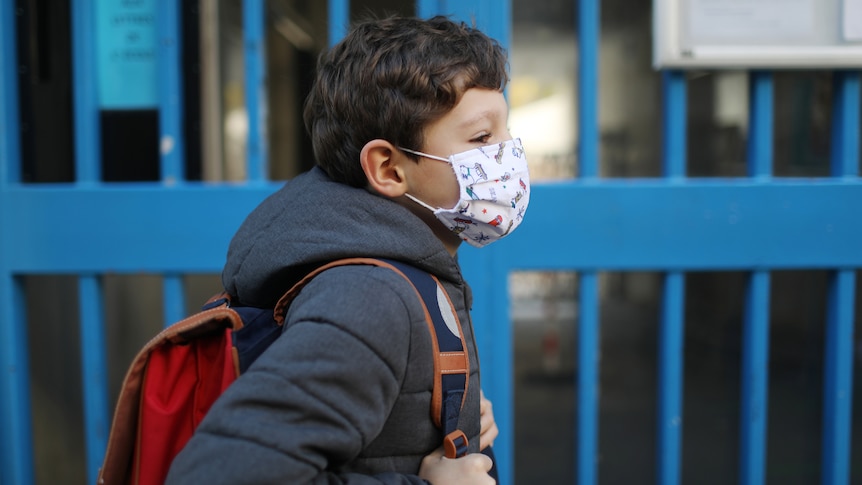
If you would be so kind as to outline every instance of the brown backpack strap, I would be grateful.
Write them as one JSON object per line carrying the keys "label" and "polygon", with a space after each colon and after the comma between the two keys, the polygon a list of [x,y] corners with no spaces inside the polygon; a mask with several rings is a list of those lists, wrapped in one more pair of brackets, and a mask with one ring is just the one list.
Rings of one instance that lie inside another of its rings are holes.
{"label": "brown backpack strap", "polygon": [[394,269],[396,268],[390,264],[380,260],[372,258],[347,258],[331,262],[317,268],[303,278],[292,287],[279,299],[274,308],[274,318],[278,325],[283,325],[287,308],[300,291],[315,277],[324,271],[337,266],[354,265],[369,265],[387,267]]}
{"label": "brown backpack strap", "polygon": [[[461,351],[441,351],[438,339],[438,331],[434,323],[425,299],[410,277],[392,263],[383,260],[372,258],[348,258],[331,262],[316,269],[297,283],[280,298],[274,309],[274,318],[279,325],[283,324],[287,308],[306,284],[322,272],[334,267],[349,265],[371,265],[390,269],[401,276],[410,283],[422,305],[430,335],[432,339],[434,362],[434,381],[432,395],[431,417],[438,428],[444,429],[445,425],[441,418],[443,410],[443,375],[463,375],[464,379],[463,395],[461,401],[461,407],[466,399],[469,377],[469,358],[467,352],[467,347],[460,321],[454,306],[439,280],[434,275],[428,274],[437,286],[439,294],[444,296],[461,343]],[[466,438],[461,432],[461,439],[462,445],[457,447],[462,453],[466,448]]]}

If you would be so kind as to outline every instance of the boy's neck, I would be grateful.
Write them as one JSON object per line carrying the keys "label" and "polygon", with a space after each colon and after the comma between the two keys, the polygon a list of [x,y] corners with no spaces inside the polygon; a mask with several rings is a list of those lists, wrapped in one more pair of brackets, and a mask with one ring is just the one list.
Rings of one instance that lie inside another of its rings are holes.
{"label": "boy's neck", "polygon": [[402,204],[418,217],[426,224],[427,224],[434,234],[441,242],[448,252],[454,257],[462,241],[461,239],[448,228],[429,210],[408,200]]}
{"label": "boy's neck", "polygon": [[407,209],[421,220],[428,226],[450,255],[454,258],[462,240],[450,230],[429,210],[410,200],[409,198],[403,196],[394,199],[390,199]]}
{"label": "boy's neck", "polygon": [[435,221],[439,227],[441,227],[445,234],[437,234],[436,228],[432,226],[432,230],[453,258],[455,256],[462,240],[454,234],[447,228],[444,227],[439,221]]}

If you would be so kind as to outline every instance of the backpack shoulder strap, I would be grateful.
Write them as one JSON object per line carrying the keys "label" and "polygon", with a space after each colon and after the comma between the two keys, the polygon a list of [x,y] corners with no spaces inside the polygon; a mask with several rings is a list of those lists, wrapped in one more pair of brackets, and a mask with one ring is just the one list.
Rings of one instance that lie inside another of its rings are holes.
{"label": "backpack shoulder strap", "polygon": [[411,283],[424,308],[425,317],[432,340],[434,360],[434,382],[432,396],[431,417],[437,427],[443,430],[447,458],[453,458],[466,454],[468,442],[465,435],[457,428],[459,415],[464,402],[469,381],[469,359],[460,320],[448,295],[437,278],[431,274],[400,261],[370,258],[347,258],[329,263],[314,270],[285,293],[274,308],[274,317],[279,324],[283,323],[287,308],[304,286],[321,272],[336,266],[353,265],[372,265],[391,269]]}

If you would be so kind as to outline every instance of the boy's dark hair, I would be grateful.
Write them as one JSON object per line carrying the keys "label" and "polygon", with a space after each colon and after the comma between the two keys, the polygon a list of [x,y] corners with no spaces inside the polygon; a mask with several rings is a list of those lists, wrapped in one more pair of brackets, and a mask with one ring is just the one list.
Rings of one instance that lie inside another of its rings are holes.
{"label": "boy's dark hair", "polygon": [[439,16],[428,20],[415,18],[393,17],[360,23],[340,42],[320,56],[317,78],[304,107],[304,123],[312,140],[316,161],[333,180],[357,187],[364,187],[368,182],[358,161],[362,146],[374,139],[384,139],[396,145],[420,149],[423,144],[423,129],[453,108],[466,90],[476,87],[502,90],[508,81],[506,53],[497,42],[475,28]]}

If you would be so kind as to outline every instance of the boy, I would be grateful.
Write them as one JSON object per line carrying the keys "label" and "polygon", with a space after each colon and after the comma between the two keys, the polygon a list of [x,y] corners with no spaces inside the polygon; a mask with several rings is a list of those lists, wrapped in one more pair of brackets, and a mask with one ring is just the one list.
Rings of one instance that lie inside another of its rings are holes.
{"label": "boy", "polygon": [[507,129],[507,107],[502,91],[507,81],[505,53],[497,43],[476,30],[441,17],[428,20],[392,18],[362,23],[321,58],[317,80],[306,104],[304,118],[313,142],[317,167],[289,182],[251,213],[232,241],[222,279],[227,291],[240,304],[270,308],[285,290],[315,267],[340,258],[361,256],[401,260],[437,276],[460,320],[469,356],[470,376],[459,425],[469,439],[469,455],[452,460],[441,456],[442,432],[434,426],[429,412],[433,375],[431,339],[420,302],[411,285],[389,269],[362,265],[336,267],[319,274],[300,292],[289,308],[283,334],[219,399],[171,467],[168,483],[493,483],[490,458],[480,453],[498,434],[488,403],[481,398],[478,359],[469,313],[472,297],[454,256],[461,240],[480,247],[511,232],[521,220],[529,198],[529,181],[521,142],[511,139]]}

